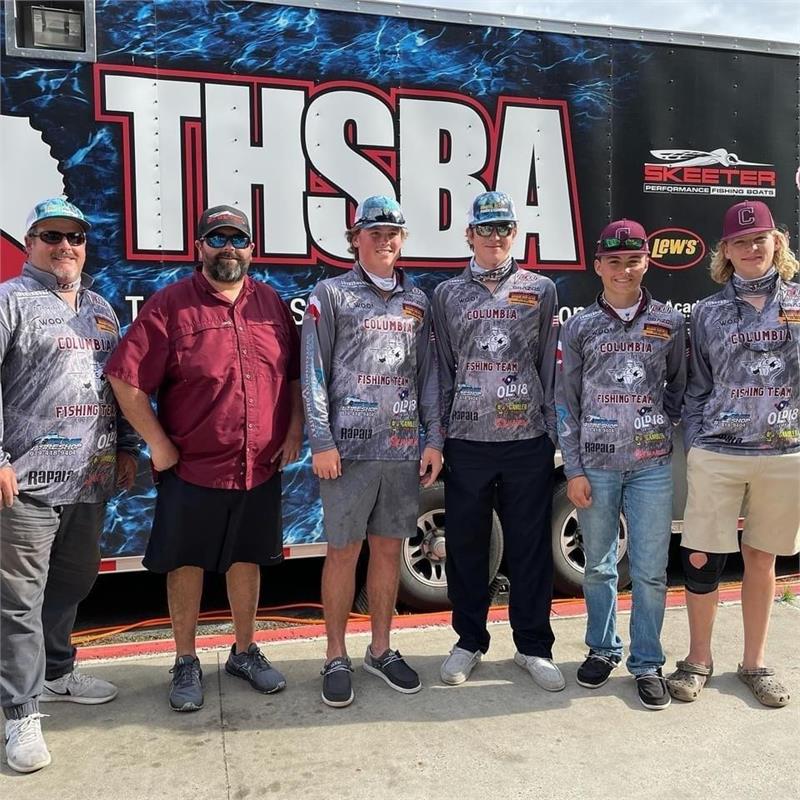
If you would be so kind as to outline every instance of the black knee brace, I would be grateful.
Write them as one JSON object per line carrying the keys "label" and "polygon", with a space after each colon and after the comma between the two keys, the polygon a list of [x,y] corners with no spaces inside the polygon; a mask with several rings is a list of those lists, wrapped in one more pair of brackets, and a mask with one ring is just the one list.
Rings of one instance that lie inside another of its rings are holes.
{"label": "black knee brace", "polygon": [[[685,587],[691,592],[697,594],[707,594],[716,590],[719,584],[727,558],[727,554],[713,553],[708,553],[680,547],[682,565],[685,578]],[[696,553],[706,556],[706,563],[701,567],[695,567],[690,560],[690,556]]]}

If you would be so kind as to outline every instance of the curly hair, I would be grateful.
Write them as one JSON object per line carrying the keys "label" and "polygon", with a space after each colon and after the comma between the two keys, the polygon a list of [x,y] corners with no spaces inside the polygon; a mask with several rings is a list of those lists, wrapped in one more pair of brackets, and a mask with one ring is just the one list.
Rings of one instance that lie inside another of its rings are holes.
{"label": "curly hair", "polygon": [[[357,248],[353,248],[353,239],[356,233],[363,228],[358,227],[354,227],[345,231],[345,235],[348,245],[348,252],[353,255],[357,255]],[[408,230],[402,227],[401,232],[402,241],[405,242],[408,237]]]}
{"label": "curly hair", "polygon": [[[791,280],[800,270],[800,263],[789,245],[788,237],[784,231],[776,228],[771,231],[775,238],[775,248],[773,263],[778,273],[783,280]],[[726,284],[730,279],[734,271],[731,261],[723,255],[721,246],[724,242],[720,241],[712,251],[709,270],[712,280],[720,284]]]}

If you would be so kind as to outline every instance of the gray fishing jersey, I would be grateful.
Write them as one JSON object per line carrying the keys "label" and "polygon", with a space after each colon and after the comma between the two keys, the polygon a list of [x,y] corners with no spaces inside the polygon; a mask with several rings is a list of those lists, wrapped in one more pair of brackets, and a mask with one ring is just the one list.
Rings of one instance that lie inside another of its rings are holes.
{"label": "gray fishing jersey", "polygon": [[139,439],[125,420],[119,415],[112,391],[103,374],[104,364],[119,341],[119,323],[110,304],[88,288],[93,280],[84,274],[79,292],[77,313],[55,294],[55,277],[27,263],[21,276],[0,284],[0,452],[0,466],[13,466],[21,493],[49,506],[104,501],[114,492],[117,448],[138,452]]}
{"label": "gray fishing jersey", "polygon": [[686,449],[693,446],[720,453],[735,454],[774,454],[800,451],[800,284],[778,280],[775,290],[766,300],[760,312],[749,303],[737,298],[730,282],[719,292],[697,303],[691,313],[689,379],[685,400],[684,423]]}
{"label": "gray fishing jersey", "polygon": [[425,294],[397,269],[397,284],[386,299],[357,263],[349,273],[319,282],[310,296],[302,326],[301,357],[302,391],[308,437],[313,454],[337,448],[342,458],[361,460],[410,460],[420,458],[420,431],[425,436],[425,445],[442,449],[437,372],[432,337],[430,304]]}
{"label": "gray fishing jersey", "polygon": [[556,382],[556,404],[560,445],[566,479],[582,475],[585,468],[630,471],[669,462],[672,450],[671,427],[680,420],[682,400],[686,384],[685,319],[681,313],[653,299],[643,290],[643,299],[639,310],[630,322],[624,322],[600,300],[568,319],[562,328]]}
{"label": "gray fishing jersey", "polygon": [[437,349],[442,397],[443,428],[447,437],[474,441],[497,442],[536,438],[546,433],[556,442],[554,395],[555,354],[558,337],[557,295],[554,283],[546,277],[521,269],[513,262],[511,273],[491,292],[482,282],[473,279],[469,265],[461,274],[438,285],[433,296],[434,330]]}

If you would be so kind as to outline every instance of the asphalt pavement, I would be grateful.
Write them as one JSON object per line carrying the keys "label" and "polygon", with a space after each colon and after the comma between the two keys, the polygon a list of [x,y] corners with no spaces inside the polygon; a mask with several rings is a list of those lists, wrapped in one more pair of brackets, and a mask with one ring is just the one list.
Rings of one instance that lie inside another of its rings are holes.
{"label": "asphalt pavement", "polygon": [[[192,714],[171,712],[167,703],[171,654],[84,662],[82,669],[114,681],[121,690],[116,700],[104,705],[46,704],[43,728],[53,759],[50,767],[30,775],[15,774],[3,761],[0,771],[0,795],[6,800],[67,800],[177,798],[193,800],[396,798],[404,800],[495,798],[696,800],[800,798],[798,743],[800,739],[800,603],[776,602],[770,637],[770,656],[795,698],[783,709],[763,708],[734,674],[741,647],[741,609],[736,602],[720,606],[715,635],[716,672],[699,701],[653,712],[639,705],[633,680],[621,667],[604,687],[592,692],[575,684],[575,673],[584,655],[585,616],[555,617],[556,655],[568,684],[560,693],[545,693],[512,661],[514,650],[507,622],[492,623],[492,649],[467,684],[452,688],[439,682],[439,664],[454,642],[448,626],[395,630],[392,641],[420,673],[425,687],[418,695],[402,695],[357,667],[354,677],[356,700],[348,709],[328,709],[319,698],[324,642],[318,638],[262,643],[263,650],[287,675],[288,687],[277,695],[262,695],[224,671],[227,648],[202,652],[206,707]],[[664,632],[669,667],[685,654],[687,628],[684,608],[667,610]],[[359,665],[369,637],[361,632],[348,638],[353,663]],[[620,613],[621,630],[627,630],[628,613]]]}

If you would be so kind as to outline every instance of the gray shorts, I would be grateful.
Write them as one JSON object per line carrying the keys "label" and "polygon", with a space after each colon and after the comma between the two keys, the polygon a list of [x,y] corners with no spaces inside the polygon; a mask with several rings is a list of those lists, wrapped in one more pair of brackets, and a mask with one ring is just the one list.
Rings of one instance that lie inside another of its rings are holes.
{"label": "gray shorts", "polygon": [[419,461],[356,460],[342,459],[342,476],[335,479],[320,480],[320,493],[323,509],[323,525],[328,544],[336,549],[364,539],[367,534],[393,538],[406,538],[415,535],[419,505]]}

